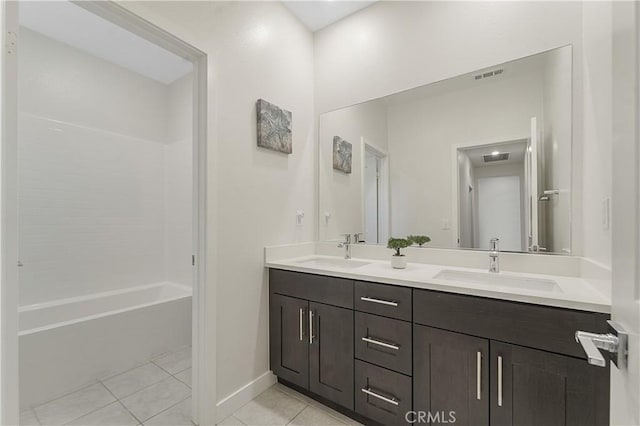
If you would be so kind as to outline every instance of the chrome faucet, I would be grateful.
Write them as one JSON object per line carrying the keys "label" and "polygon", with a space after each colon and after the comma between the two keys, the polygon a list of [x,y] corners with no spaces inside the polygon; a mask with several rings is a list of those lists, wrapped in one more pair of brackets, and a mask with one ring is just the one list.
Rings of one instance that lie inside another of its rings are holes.
{"label": "chrome faucet", "polygon": [[351,253],[352,235],[350,234],[344,234],[345,239],[346,240],[338,244],[339,249],[340,248],[344,248],[345,250],[344,258],[346,259],[350,259],[351,257]]}
{"label": "chrome faucet", "polygon": [[489,257],[490,259],[489,272],[494,273],[499,273],[499,238],[492,238],[490,241],[490,246]]}

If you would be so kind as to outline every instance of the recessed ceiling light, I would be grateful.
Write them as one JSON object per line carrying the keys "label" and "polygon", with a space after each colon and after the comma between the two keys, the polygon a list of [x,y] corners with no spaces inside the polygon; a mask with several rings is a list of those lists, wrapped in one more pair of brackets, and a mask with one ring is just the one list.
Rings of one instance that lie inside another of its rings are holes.
{"label": "recessed ceiling light", "polygon": [[490,154],[493,156],[497,156],[500,155],[500,152],[498,151],[494,151]]}

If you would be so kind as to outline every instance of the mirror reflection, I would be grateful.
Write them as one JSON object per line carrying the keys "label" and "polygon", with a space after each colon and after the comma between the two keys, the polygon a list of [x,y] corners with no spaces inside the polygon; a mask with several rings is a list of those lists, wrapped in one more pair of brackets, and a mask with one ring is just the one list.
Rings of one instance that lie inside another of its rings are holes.
{"label": "mirror reflection", "polygon": [[491,238],[499,238],[501,251],[570,253],[571,181],[571,72],[572,46],[563,47],[320,115],[319,120],[320,161],[319,168],[319,227],[321,240],[339,239],[341,234],[361,232],[367,244],[386,244],[388,238],[427,234],[432,240],[425,247],[488,249]]}

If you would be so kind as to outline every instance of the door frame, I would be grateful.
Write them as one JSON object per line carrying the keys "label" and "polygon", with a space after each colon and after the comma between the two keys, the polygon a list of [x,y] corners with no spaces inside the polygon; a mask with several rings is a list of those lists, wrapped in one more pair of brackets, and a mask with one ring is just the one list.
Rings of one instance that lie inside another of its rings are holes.
{"label": "door frame", "polygon": [[612,283],[611,288],[612,308],[611,317],[629,333],[627,366],[620,368],[611,367],[611,424],[620,426],[640,422],[640,270],[639,266],[640,256],[640,126],[638,118],[640,106],[640,8],[636,2],[612,2],[613,49],[612,96],[612,157],[614,166],[612,170],[611,220],[612,242]]}
{"label": "door frame", "polygon": [[386,243],[386,240],[389,236],[390,222],[390,201],[389,196],[390,192],[389,187],[389,158],[388,153],[384,150],[367,141],[365,137],[361,137],[361,196],[361,219],[363,236],[365,233],[366,205],[365,194],[366,164],[366,151],[374,153],[380,160],[381,165],[380,169],[378,193],[378,232],[379,242]]}
{"label": "door frame", "polygon": [[487,145],[507,144],[522,140],[528,140],[531,136],[521,134],[483,140],[471,141],[453,144],[451,154],[451,162],[452,166],[451,171],[452,192],[451,218],[450,222],[451,230],[451,241],[452,247],[459,247],[460,235],[460,220],[459,216],[460,204],[458,158],[458,151],[471,149]]}
{"label": "door frame", "polygon": [[[215,335],[215,291],[207,290],[207,175],[207,128],[208,58],[206,53],[112,1],[71,1],[75,4],[193,63],[192,103],[193,193],[192,241],[193,265],[192,329],[193,394],[192,417],[196,424],[215,423],[215,385],[207,384],[207,378],[215,373],[215,353],[211,355],[207,349],[207,336]],[[0,258],[0,268],[2,279],[0,286],[1,303],[0,308],[0,424],[17,424],[19,416],[18,337],[18,301],[17,188],[17,55],[5,47],[8,32],[18,32],[18,17],[17,2],[2,1],[2,26],[2,115],[1,200],[0,211],[2,244]]]}

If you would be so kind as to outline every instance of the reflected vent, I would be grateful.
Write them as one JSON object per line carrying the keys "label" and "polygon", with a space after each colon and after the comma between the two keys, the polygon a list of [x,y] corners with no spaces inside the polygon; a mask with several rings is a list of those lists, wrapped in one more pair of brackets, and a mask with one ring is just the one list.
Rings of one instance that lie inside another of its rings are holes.
{"label": "reflected vent", "polygon": [[498,69],[486,72],[476,75],[474,77],[475,80],[480,80],[486,78],[493,77],[502,74],[504,71],[504,69]]}
{"label": "reflected vent", "polygon": [[507,152],[505,153],[491,154],[487,154],[483,155],[483,161],[486,163],[508,160],[511,154]]}

